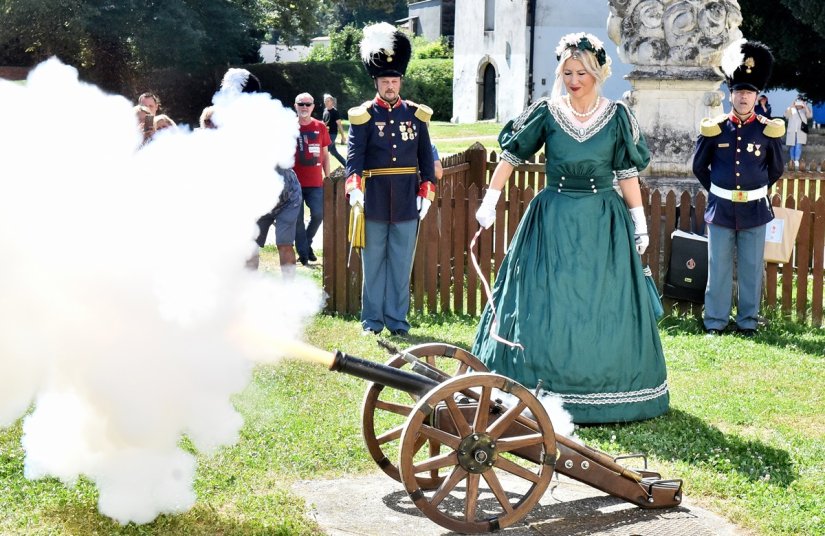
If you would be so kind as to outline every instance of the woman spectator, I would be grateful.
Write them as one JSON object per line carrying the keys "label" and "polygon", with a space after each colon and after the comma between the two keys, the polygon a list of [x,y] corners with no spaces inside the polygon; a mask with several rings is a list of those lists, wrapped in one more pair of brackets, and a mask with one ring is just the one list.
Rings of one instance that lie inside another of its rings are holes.
{"label": "woman spectator", "polygon": [[802,146],[807,143],[808,124],[813,115],[811,107],[807,103],[801,93],[797,98],[785,111],[784,116],[787,122],[786,146],[790,147],[790,158],[793,162],[794,169],[798,170],[800,166],[799,162],[802,154]]}
{"label": "woman spectator", "polygon": [[174,127],[178,126],[171,118],[164,114],[161,114],[154,117],[154,125],[155,133],[166,128]]}
{"label": "woman spectator", "polygon": [[769,119],[771,118],[771,105],[769,104],[768,97],[764,94],[759,96],[757,103],[754,110],[757,114],[761,115]]}
{"label": "woman spectator", "polygon": [[132,108],[136,115],[138,129],[142,134],[143,140],[142,144],[146,144],[154,134],[155,130],[154,123],[154,117],[150,109],[142,105],[136,105]]}
{"label": "woman spectator", "polygon": [[214,106],[209,106],[204,108],[200,116],[199,121],[199,125],[201,129],[212,129],[217,128],[215,124],[212,119],[212,116],[214,112]]}
{"label": "woman spectator", "polygon": [[337,151],[336,144],[336,139],[339,132],[341,133],[343,145],[347,143],[347,141],[342,124],[339,113],[336,107],[337,101],[334,97],[329,94],[324,94],[323,98],[325,107],[322,117],[323,121],[327,127],[331,141],[329,148],[329,154],[336,158],[342,166],[346,166],[346,159]]}

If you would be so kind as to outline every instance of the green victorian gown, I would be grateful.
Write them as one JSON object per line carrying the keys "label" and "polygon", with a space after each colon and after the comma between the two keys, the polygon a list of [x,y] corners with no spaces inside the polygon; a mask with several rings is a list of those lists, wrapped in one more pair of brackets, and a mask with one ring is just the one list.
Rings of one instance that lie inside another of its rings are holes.
{"label": "green victorian gown", "polygon": [[503,159],[517,166],[545,146],[547,186],[531,201],[513,237],[494,284],[493,297],[497,315],[497,336],[523,346],[523,350],[492,339],[493,316],[490,302],[484,309],[472,350],[492,371],[511,378],[532,389],[540,383],[543,391],[559,397],[575,423],[624,422],[651,418],[667,412],[669,401],[664,355],[640,259],[635,250],[634,226],[625,203],[613,187],[613,181],[635,177],[649,162],[649,152],[634,115],[623,103],[605,100],[585,126],[575,121],[566,106],[543,98],[505,126],[499,137]]}

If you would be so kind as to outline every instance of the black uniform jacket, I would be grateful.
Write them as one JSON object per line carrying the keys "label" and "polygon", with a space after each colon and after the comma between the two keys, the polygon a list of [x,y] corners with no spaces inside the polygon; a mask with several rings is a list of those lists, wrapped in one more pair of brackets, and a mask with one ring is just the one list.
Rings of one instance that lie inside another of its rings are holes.
{"label": "black uniform jacket", "polygon": [[365,218],[371,220],[395,223],[419,218],[416,203],[420,180],[435,182],[431,142],[428,131],[428,122],[432,111],[425,106],[414,104],[399,98],[393,106],[377,96],[374,100],[349,110],[350,127],[349,134],[346,176],[354,174],[363,177]]}
{"label": "black uniform jacket", "polygon": [[711,184],[729,191],[750,191],[774,184],[782,176],[784,165],[782,139],[785,128],[781,119],[771,120],[753,113],[744,123],[732,114],[702,121],[693,159],[693,172],[703,186],[709,192],[704,221],[732,229],[746,229],[765,224],[774,219],[769,197],[745,202],[736,202],[718,197],[710,192]]}

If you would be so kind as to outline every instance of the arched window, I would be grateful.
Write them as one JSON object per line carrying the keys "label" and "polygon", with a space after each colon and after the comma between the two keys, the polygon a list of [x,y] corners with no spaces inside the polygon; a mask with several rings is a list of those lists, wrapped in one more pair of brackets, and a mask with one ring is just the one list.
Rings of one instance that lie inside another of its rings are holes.
{"label": "arched window", "polygon": [[481,91],[481,101],[480,120],[496,119],[496,71],[494,66],[488,63],[484,69],[482,86]]}

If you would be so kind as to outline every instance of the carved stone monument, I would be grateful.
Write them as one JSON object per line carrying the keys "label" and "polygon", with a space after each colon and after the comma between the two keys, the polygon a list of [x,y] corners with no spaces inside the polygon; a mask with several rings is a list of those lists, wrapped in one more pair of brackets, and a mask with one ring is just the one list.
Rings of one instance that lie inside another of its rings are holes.
{"label": "carved stone monument", "polygon": [[737,0],[609,0],[608,36],[618,45],[618,57],[635,68],[626,77],[633,88],[624,96],[639,121],[651,150],[651,163],[644,174],[652,178],[674,178],[692,176],[690,162],[701,118],[723,114],[722,100],[725,94],[719,88],[724,79],[718,68],[722,52],[726,45],[743,36],[738,28],[742,21],[741,12]]}

